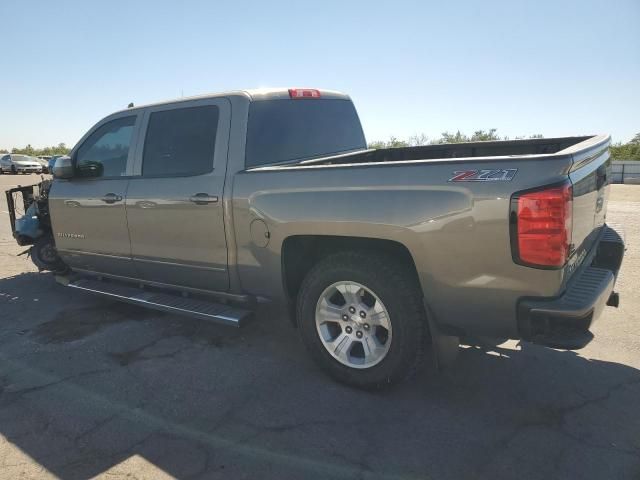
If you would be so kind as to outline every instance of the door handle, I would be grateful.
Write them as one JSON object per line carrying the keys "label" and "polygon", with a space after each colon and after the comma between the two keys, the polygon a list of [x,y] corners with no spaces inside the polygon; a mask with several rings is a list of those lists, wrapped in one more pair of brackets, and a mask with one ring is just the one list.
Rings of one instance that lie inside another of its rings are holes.
{"label": "door handle", "polygon": [[111,204],[122,201],[122,196],[114,194],[115,193],[108,193],[101,198],[102,201],[106,203]]}
{"label": "door handle", "polygon": [[190,201],[198,205],[204,205],[212,203],[218,203],[218,196],[212,195],[205,193],[196,193],[189,198],[189,202]]}

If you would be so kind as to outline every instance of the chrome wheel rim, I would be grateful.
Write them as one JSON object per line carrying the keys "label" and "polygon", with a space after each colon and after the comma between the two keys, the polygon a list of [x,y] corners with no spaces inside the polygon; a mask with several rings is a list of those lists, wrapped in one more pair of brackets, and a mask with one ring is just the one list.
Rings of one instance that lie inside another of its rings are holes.
{"label": "chrome wheel rim", "polygon": [[361,369],[369,368],[381,362],[387,356],[392,340],[392,325],[387,309],[377,295],[367,287],[354,281],[341,281],[331,285],[324,290],[318,299],[315,315],[317,332],[324,347],[333,357],[342,364],[352,368]]}

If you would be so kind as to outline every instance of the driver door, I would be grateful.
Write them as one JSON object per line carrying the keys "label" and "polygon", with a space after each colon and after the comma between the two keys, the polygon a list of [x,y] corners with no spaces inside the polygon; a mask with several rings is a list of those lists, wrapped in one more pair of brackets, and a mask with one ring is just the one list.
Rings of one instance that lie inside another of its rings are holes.
{"label": "driver door", "polygon": [[103,120],[84,138],[71,154],[75,168],[74,177],[66,180],[56,179],[49,194],[49,203],[53,231],[58,252],[65,262],[74,269],[130,277],[136,277],[131,258],[131,247],[127,225],[125,202],[141,115],[135,112],[125,112]]}

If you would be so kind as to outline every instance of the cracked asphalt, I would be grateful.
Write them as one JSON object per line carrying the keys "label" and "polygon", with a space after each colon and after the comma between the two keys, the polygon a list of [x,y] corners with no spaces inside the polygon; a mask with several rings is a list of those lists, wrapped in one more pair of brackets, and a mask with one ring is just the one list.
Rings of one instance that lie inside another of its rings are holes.
{"label": "cracked asphalt", "polygon": [[[64,478],[157,479],[253,478],[458,479],[640,478],[640,299],[635,288],[640,282],[640,186],[614,185],[609,206],[609,220],[625,225],[628,248],[617,288],[621,295],[620,309],[608,308],[593,329],[597,339],[580,352],[564,352],[510,341],[497,348],[462,346],[457,363],[441,374],[426,370],[413,380],[381,394],[361,392],[334,383],[317,370],[303,350],[296,331],[277,312],[265,309],[251,325],[239,330],[99,299],[57,286],[50,274],[39,274],[11,238],[5,204],[0,202],[0,403],[0,479]],[[1,176],[0,184],[26,183],[33,178]]]}

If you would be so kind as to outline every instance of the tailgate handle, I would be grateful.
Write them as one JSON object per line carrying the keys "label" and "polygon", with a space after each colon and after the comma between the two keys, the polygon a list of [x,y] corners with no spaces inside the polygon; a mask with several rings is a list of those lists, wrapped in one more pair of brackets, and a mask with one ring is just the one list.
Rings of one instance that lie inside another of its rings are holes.
{"label": "tailgate handle", "polygon": [[190,201],[198,205],[204,205],[212,203],[218,203],[218,196],[213,195],[213,196],[206,193],[196,193],[189,198]]}
{"label": "tailgate handle", "polygon": [[111,204],[122,201],[122,196],[114,194],[115,193],[108,193],[101,198],[102,201],[106,203]]}

